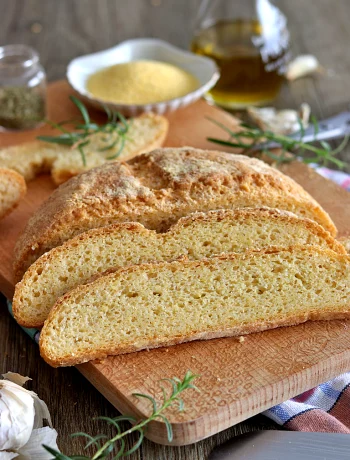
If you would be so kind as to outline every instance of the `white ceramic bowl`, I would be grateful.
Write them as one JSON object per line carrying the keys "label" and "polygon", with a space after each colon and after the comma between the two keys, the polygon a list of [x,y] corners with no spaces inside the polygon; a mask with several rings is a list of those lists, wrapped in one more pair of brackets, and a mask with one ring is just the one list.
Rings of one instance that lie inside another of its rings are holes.
{"label": "white ceramic bowl", "polygon": [[[213,60],[177,48],[161,40],[155,39],[132,39],[124,42],[110,49],[77,58],[70,62],[67,69],[67,77],[70,84],[80,95],[84,100],[99,109],[103,109],[102,104],[127,116],[133,116],[150,111],[160,114],[178,109],[196,101],[215,85],[219,77],[219,71]],[[89,76],[102,68],[117,64],[141,59],[163,61],[179,67],[195,76],[200,82],[199,88],[185,96],[158,103],[141,105],[112,103],[106,102],[91,95],[86,88],[86,83]]]}

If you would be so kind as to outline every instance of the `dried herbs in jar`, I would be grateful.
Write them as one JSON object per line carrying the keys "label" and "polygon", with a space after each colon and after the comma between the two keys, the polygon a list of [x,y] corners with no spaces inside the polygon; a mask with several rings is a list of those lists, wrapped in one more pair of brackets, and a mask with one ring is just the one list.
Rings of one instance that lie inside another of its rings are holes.
{"label": "dried herbs in jar", "polygon": [[31,129],[42,123],[46,117],[46,77],[45,72],[39,61],[39,57],[37,52],[31,48],[25,45],[7,45],[0,48],[0,129],[4,130],[8,129],[12,130]]}
{"label": "dried herbs in jar", "polygon": [[18,87],[4,87],[0,89],[0,126],[6,129],[29,129],[33,128],[39,124],[45,119],[46,109],[45,97],[34,88]]}

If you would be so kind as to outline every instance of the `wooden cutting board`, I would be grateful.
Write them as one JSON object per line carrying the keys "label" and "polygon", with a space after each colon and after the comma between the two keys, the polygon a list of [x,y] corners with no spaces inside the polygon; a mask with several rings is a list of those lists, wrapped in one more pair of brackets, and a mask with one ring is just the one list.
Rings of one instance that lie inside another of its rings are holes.
{"label": "wooden cutting board", "polygon": [[[190,390],[184,394],[185,412],[170,410],[167,415],[173,425],[174,433],[173,445],[189,444],[214,434],[337,375],[350,369],[350,321],[332,321],[328,322],[310,322],[294,327],[282,328],[246,336],[242,343],[235,338],[193,342],[172,347],[134,353],[79,365],[78,369],[120,412],[145,417],[151,412],[147,402],[141,401],[131,395],[136,392],[150,394],[160,398],[162,393],[157,391],[159,379],[176,376],[182,377],[188,369],[200,376],[197,381],[200,393]],[[54,189],[49,176],[41,176],[29,184],[27,195],[17,210],[0,223],[0,290],[11,300],[14,289],[11,268],[14,243],[29,217]],[[221,110],[210,106],[202,100],[193,105],[169,115],[170,130],[166,143],[169,147],[189,145],[201,148],[214,148],[205,140],[207,136],[222,136],[222,131],[205,118],[209,116],[233,128],[237,127],[237,120]],[[302,164],[297,163],[283,166],[282,171],[291,176],[315,197],[330,214],[338,227],[340,236],[350,236],[350,194]],[[71,92],[67,83],[62,81],[51,84],[49,88],[49,110],[51,119],[57,121],[70,118],[77,115],[67,97]],[[48,127],[24,133],[0,133],[0,147],[33,139],[40,132],[48,132]],[[154,422],[149,426],[147,437],[155,442],[168,444],[165,426],[160,422]]]}

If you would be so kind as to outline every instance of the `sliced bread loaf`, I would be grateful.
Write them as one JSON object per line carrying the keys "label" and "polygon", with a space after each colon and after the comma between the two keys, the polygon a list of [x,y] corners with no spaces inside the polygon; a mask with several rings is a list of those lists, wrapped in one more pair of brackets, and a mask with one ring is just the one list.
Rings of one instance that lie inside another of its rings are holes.
{"label": "sliced bread loaf", "polygon": [[86,282],[94,275],[119,267],[153,261],[169,261],[184,255],[191,259],[196,260],[224,253],[242,252],[249,248],[261,249],[272,245],[285,246],[292,244],[309,244],[331,249],[341,254],[346,254],[345,248],[317,223],[308,219],[299,217],[289,212],[266,208],[242,208],[244,209],[211,211],[207,213],[198,213],[182,218],[165,233],[157,233],[137,223],[123,223],[89,231],[70,240],[40,257],[27,271],[22,280],[16,286],[13,302],[13,312],[18,323],[26,327],[41,327],[57,299],[70,290]]}
{"label": "sliced bread loaf", "polygon": [[[90,143],[86,148],[86,166],[84,166],[80,152],[76,149],[65,146],[36,141],[10,147],[0,150],[0,167],[11,168],[24,176],[27,181],[32,180],[37,174],[51,171],[54,182],[59,184],[80,173],[113,160],[107,160],[117,154],[121,146],[121,140],[115,143],[114,147],[105,151],[99,151],[107,145],[102,139],[107,135],[98,133],[90,136]],[[114,161],[127,160],[141,153],[150,151],[162,145],[168,132],[168,120],[162,116],[149,113],[131,120],[127,137],[122,152]],[[111,136],[110,144],[117,140],[117,135]]]}
{"label": "sliced bread loaf", "polygon": [[323,320],[350,317],[350,257],[314,246],[296,246],[288,249],[271,248],[258,252],[249,251],[245,253],[219,256],[199,261],[180,261],[135,265],[101,277],[89,284],[79,287],[60,298],[51,311],[40,335],[40,349],[42,357],[53,366],[72,365],[114,354],[126,353],[148,348],[167,346],[193,340],[239,335],[287,325],[293,325],[310,320]]}
{"label": "sliced bread loaf", "polygon": [[0,168],[0,220],[12,212],[18,205],[20,201],[24,196],[26,192],[26,185],[23,176],[12,170],[4,168]]}
{"label": "sliced bread loaf", "polygon": [[61,185],[39,209],[29,221],[15,248],[14,266],[16,279],[20,279],[25,271],[40,255],[74,236],[90,229],[106,226],[118,222],[139,222],[147,228],[160,232],[166,230],[180,218],[196,211],[205,211],[222,208],[233,209],[240,207],[258,207],[265,206],[291,211],[300,216],[307,217],[319,223],[334,236],[336,232],[336,228],[328,215],[314,199],[290,178],[261,161],[244,156],[212,151],[206,151],[190,148],[167,148],[140,155],[124,163],[109,163],[82,174]]}

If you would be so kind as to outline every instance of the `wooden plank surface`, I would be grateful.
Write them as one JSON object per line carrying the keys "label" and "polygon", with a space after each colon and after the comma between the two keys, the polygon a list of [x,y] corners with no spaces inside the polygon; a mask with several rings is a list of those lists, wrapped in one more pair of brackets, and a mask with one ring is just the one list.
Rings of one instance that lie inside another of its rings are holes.
{"label": "wooden plank surface", "polygon": [[[81,365],[77,367],[104,396],[123,413],[132,413],[138,417],[147,415],[149,405],[132,397],[133,392],[152,394],[161,378],[181,375],[188,369],[201,376],[198,382],[202,393],[184,395],[186,410],[183,414],[172,410],[168,416],[174,427],[174,445],[190,444],[216,433],[328,379],[346,370],[350,365],[350,321],[308,323],[294,327],[278,329],[248,336],[242,344],[234,338],[189,343],[177,346],[113,357]],[[175,147],[189,145],[201,148],[212,148],[206,137],[221,134],[221,130],[206,118],[211,117],[235,129],[237,120],[220,110],[201,101],[193,105],[168,115],[170,127],[166,145]],[[42,176],[29,184],[29,192],[25,200],[15,212],[0,223],[0,233],[3,237],[0,242],[0,289],[8,298],[12,297],[14,286],[12,275],[12,253],[17,234],[23,227],[29,216],[52,191],[53,187],[49,176]],[[336,222],[341,236],[347,235],[350,224],[350,194],[317,174],[302,164],[284,165],[284,171],[314,194]],[[71,91],[65,80],[50,85],[49,96],[51,115],[54,120],[69,119],[75,115],[68,97]],[[164,423],[154,422],[146,433],[150,439],[163,444],[168,444]],[[0,141],[2,146],[33,139],[43,128],[16,136],[11,133],[2,135]]]}
{"label": "wooden plank surface", "polygon": [[[67,62],[74,57],[112,46],[122,40],[138,36],[155,36],[186,48],[190,39],[194,14],[201,0],[98,0],[59,0],[0,0],[0,15],[2,19],[0,33],[0,44],[17,43],[27,43],[38,49],[50,80],[64,77]],[[349,102],[350,86],[350,56],[348,52],[350,2],[346,0],[278,0],[278,4],[287,14],[292,35],[292,47],[294,54],[305,53],[314,53],[326,68],[335,70],[335,75],[322,78],[306,78],[284,87],[276,103],[280,107],[297,107],[301,102],[308,101],[318,118],[331,115],[346,108]],[[78,438],[70,438],[69,434],[78,430],[111,435],[114,431],[102,422],[93,421],[93,417],[100,415],[114,416],[116,411],[74,368],[52,369],[39,359],[38,349],[8,315],[4,301],[0,299],[0,359],[2,372],[9,370],[32,376],[33,380],[28,385],[37,392],[48,404],[59,435],[59,445],[67,453],[81,453],[85,442]],[[165,447],[154,444],[146,440],[140,450],[131,456],[131,460],[200,460],[205,459],[215,446],[239,434],[257,429],[274,428],[274,424],[263,416],[256,416],[208,439],[186,447]],[[350,146],[342,154],[343,159],[350,160]],[[132,436],[128,442],[129,448],[136,438]]]}

